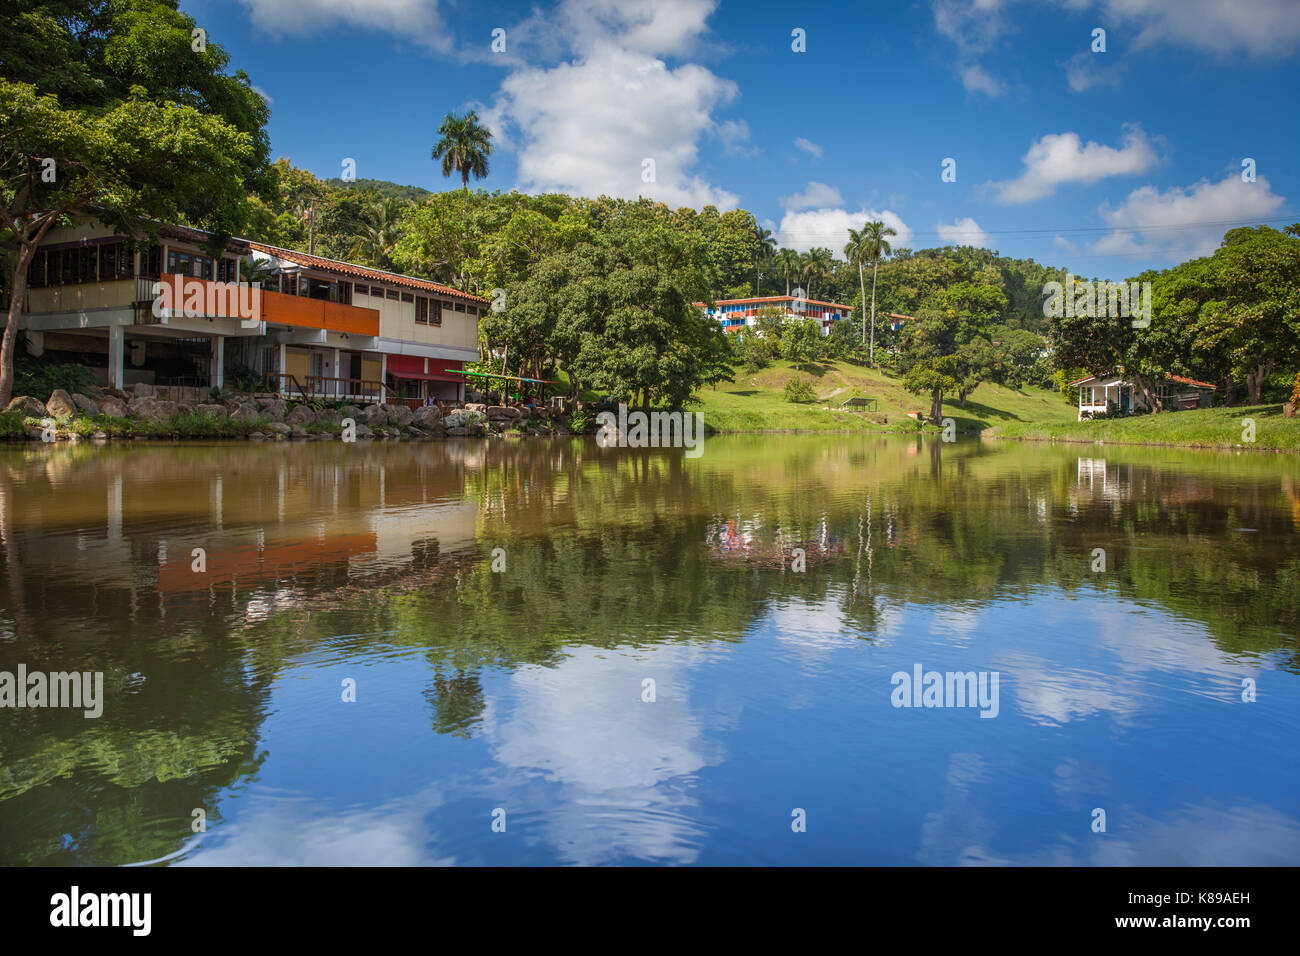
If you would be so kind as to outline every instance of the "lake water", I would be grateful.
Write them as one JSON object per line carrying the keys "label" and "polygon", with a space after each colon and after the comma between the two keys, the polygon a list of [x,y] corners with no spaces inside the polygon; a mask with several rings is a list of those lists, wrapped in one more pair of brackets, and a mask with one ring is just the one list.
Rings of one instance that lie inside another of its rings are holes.
{"label": "lake water", "polygon": [[[69,708],[0,708],[0,864],[612,864],[1300,864],[1300,462],[1293,457],[832,435],[711,437],[697,460],[673,450],[599,449],[592,441],[24,446],[0,447],[0,670],[103,672],[102,717]],[[940,673],[936,701],[901,685],[918,670]],[[970,674],[986,698],[961,701],[947,673]]]}

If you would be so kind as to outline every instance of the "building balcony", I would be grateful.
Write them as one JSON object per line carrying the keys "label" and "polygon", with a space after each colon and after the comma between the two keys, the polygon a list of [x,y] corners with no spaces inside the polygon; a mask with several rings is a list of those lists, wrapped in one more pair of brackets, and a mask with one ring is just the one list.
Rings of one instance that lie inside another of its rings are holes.
{"label": "building balcony", "polygon": [[[137,324],[158,324],[167,322],[172,316],[245,319],[240,300],[246,305],[251,304],[251,295],[246,285],[242,289],[200,278],[164,274],[158,278],[138,277],[136,283]],[[287,326],[366,336],[379,336],[380,314],[377,310],[261,289],[260,295],[260,313],[252,316],[256,321]],[[171,316],[161,319],[153,315],[154,285],[160,282],[170,288]]]}

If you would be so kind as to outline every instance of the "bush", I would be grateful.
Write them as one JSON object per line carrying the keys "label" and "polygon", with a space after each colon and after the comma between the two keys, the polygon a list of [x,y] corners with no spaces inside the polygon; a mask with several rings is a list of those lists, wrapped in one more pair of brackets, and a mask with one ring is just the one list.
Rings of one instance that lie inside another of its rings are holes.
{"label": "bush", "polygon": [[574,434],[583,434],[590,428],[592,420],[583,412],[575,410],[570,415],[567,426],[570,432]]}
{"label": "bush", "polygon": [[806,379],[793,378],[786,383],[784,390],[785,400],[794,403],[810,403],[816,401],[816,394],[812,383]]}
{"label": "bush", "polygon": [[55,389],[63,389],[71,394],[80,392],[93,381],[93,373],[86,366],[75,364],[57,364],[45,359],[21,358],[15,359],[13,395],[29,395],[45,401]]}

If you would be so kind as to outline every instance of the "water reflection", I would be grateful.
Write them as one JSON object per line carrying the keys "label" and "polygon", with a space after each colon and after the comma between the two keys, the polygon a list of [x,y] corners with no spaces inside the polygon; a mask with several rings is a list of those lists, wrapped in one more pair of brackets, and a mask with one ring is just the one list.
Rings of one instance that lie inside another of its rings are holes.
{"label": "water reflection", "polygon": [[[1211,823],[1236,836],[1215,842],[1235,862],[1300,860],[1300,783],[1289,742],[1300,725],[1297,649],[1300,615],[1300,469],[1290,458],[1062,448],[877,438],[716,438],[698,461],[669,450],[601,449],[591,442],[56,447],[0,449],[0,669],[103,670],[108,703],[99,721],[50,710],[0,709],[0,863],[249,862],[352,863],[1207,862],[1195,847]],[[1007,699],[997,720],[889,707],[889,674],[918,662],[945,670],[1000,670]],[[1106,842],[1088,832],[1088,811],[1112,806]],[[790,834],[791,808],[808,809],[809,833]],[[1240,700],[1244,679],[1268,689],[1251,705]],[[194,842],[193,809],[206,811],[210,830]],[[1244,820],[1271,835],[1254,851]],[[507,811],[506,834],[491,831],[494,808]],[[342,680],[356,681],[357,703],[340,700]]]}

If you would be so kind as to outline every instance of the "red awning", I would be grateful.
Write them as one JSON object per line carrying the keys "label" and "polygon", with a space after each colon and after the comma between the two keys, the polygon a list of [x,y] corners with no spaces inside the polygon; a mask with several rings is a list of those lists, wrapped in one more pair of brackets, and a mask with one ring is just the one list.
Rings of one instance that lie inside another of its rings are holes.
{"label": "red awning", "polygon": [[450,360],[404,355],[388,355],[387,360],[387,373],[395,378],[413,380],[430,380],[456,382],[464,381],[461,377],[450,373],[461,370],[463,363],[457,360]]}

